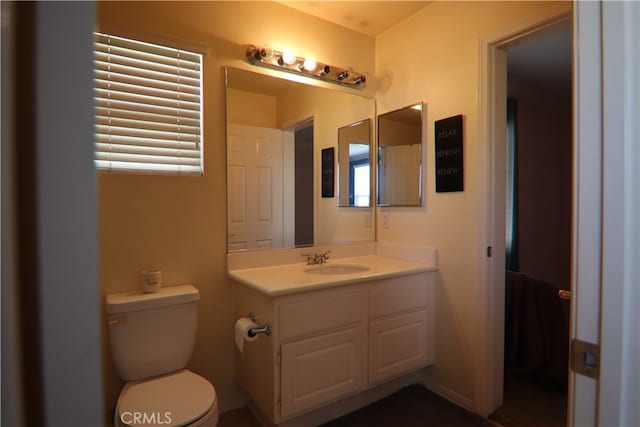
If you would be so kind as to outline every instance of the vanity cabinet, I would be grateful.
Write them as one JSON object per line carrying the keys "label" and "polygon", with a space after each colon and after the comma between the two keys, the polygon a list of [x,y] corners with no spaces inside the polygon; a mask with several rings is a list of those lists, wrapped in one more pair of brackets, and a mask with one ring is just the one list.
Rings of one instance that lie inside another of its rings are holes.
{"label": "vanity cabinet", "polygon": [[272,336],[262,336],[254,342],[245,343],[244,354],[237,353],[238,381],[251,400],[250,405],[271,423],[278,424],[388,381],[433,363],[433,273],[428,272],[363,282],[280,296],[270,297],[246,286],[238,286],[238,316],[246,316],[248,312],[257,313],[257,323],[271,322]]}
{"label": "vanity cabinet", "polygon": [[279,330],[280,351],[278,356],[280,363],[281,394],[279,408],[280,416],[284,419],[365,389],[366,381],[366,335],[367,317],[366,302],[367,296],[366,289],[359,287],[348,287],[314,292],[297,295],[281,297],[274,300],[275,320]]}
{"label": "vanity cabinet", "polygon": [[286,418],[306,410],[354,393],[363,389],[365,385],[364,358],[364,339],[361,327],[352,327],[335,332],[309,338],[282,345],[281,350],[281,417]]}
{"label": "vanity cabinet", "polygon": [[372,284],[369,291],[369,342],[368,379],[370,384],[379,383],[427,365],[433,358],[433,347],[432,343],[433,331],[433,308],[429,306],[431,288],[428,275],[415,275],[385,280]]}

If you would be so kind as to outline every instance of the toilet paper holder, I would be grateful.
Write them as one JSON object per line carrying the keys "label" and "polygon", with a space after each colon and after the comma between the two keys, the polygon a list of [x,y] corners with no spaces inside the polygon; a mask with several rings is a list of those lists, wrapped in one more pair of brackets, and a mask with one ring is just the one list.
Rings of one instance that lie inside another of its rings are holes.
{"label": "toilet paper holder", "polygon": [[[272,335],[271,334],[271,328],[270,323],[265,323],[263,327],[253,328],[249,329],[248,334],[250,337],[254,337],[254,336],[259,334],[264,333],[268,336]],[[257,317],[254,313],[250,312],[248,316],[251,321],[256,322]]]}

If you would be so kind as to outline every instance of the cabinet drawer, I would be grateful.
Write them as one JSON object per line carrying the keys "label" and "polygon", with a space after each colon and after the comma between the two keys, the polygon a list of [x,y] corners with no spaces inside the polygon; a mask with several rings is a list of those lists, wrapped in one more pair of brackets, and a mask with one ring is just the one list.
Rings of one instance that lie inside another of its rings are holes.
{"label": "cabinet drawer", "polygon": [[427,321],[427,310],[414,312],[370,323],[369,348],[369,383],[376,383],[414,370],[427,365],[430,361],[430,347],[431,343]]}
{"label": "cabinet drawer", "polygon": [[296,297],[289,301],[285,301],[280,304],[278,309],[279,319],[279,328],[280,340],[285,340],[313,333],[326,331],[366,321],[366,290],[356,289],[348,291],[323,291],[322,293],[303,297]]}
{"label": "cabinet drawer", "polygon": [[282,345],[281,389],[282,419],[301,413],[363,389],[365,384],[365,373],[363,341],[364,331],[363,327],[355,327]]}
{"label": "cabinet drawer", "polygon": [[397,313],[426,307],[427,303],[427,296],[428,284],[426,275],[422,274],[418,275],[406,276],[383,281],[371,287],[369,296],[370,308],[370,318],[373,319]]}

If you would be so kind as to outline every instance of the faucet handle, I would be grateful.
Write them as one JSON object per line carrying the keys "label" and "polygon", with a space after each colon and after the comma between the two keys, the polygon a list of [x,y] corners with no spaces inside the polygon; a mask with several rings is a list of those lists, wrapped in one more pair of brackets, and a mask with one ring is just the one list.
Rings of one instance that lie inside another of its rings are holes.
{"label": "faucet handle", "polygon": [[328,250],[320,254],[320,262],[322,263],[326,263],[329,258],[329,253],[331,253],[331,250]]}
{"label": "faucet handle", "polygon": [[314,255],[313,255],[309,253],[301,253],[300,255],[304,257],[306,257],[307,265],[309,265],[313,263],[314,259]]}

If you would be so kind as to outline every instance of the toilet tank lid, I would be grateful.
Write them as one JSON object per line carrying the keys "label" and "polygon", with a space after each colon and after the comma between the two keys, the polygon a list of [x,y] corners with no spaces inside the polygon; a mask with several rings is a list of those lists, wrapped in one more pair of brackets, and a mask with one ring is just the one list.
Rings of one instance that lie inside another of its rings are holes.
{"label": "toilet tank lid", "polygon": [[106,297],[106,312],[110,314],[145,310],[162,307],[193,302],[199,300],[199,291],[193,286],[188,284],[175,286],[163,287],[157,292],[153,293],[144,293],[140,290],[128,292],[109,294]]}

